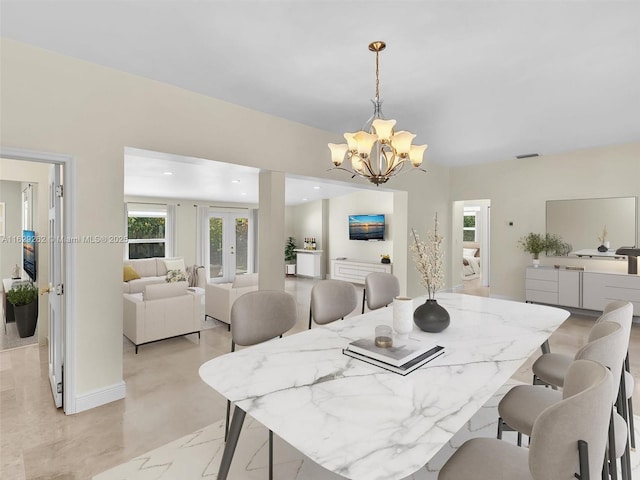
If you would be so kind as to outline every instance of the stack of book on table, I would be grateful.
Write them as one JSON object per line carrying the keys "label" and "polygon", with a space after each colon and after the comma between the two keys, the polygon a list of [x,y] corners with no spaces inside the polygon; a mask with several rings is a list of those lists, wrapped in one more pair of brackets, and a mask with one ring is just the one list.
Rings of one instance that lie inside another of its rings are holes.
{"label": "stack of book on table", "polygon": [[388,348],[384,348],[376,346],[373,338],[369,339],[360,339],[350,343],[343,351],[344,354],[402,375],[405,375],[431,361],[444,353],[444,347],[436,345],[432,343],[421,341],[410,337],[405,339],[400,339],[394,338],[394,345]]}

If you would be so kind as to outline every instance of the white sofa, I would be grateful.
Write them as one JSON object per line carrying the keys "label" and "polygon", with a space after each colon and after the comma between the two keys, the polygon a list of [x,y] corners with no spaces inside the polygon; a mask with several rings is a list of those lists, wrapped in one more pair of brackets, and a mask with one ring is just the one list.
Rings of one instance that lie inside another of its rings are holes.
{"label": "white sofa", "polygon": [[[123,282],[123,293],[141,293],[147,285],[166,283],[166,276],[168,271],[165,261],[178,261],[182,260],[182,265],[184,265],[184,261],[182,257],[173,257],[169,258],[153,258],[125,260],[124,265],[131,265],[141,278]],[[206,284],[204,268],[201,267],[196,270],[197,280],[194,286],[202,287]]]}
{"label": "white sofa", "polygon": [[195,333],[200,337],[201,293],[190,292],[186,282],[165,283],[145,286],[143,293],[131,294],[124,294],[123,319],[123,327],[124,335],[135,344],[136,355],[140,345],[147,343],[178,336]]}
{"label": "white sofa", "polygon": [[252,274],[244,274],[236,276],[233,282],[221,284],[208,283],[205,288],[205,316],[211,317],[230,325],[230,314],[231,308],[236,299],[243,294],[252,291],[258,290],[258,273]]}

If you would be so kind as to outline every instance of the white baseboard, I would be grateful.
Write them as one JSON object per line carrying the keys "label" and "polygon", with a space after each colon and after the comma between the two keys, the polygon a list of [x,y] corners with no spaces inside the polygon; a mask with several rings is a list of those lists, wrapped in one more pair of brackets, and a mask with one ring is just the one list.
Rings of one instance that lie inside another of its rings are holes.
{"label": "white baseboard", "polygon": [[124,381],[122,381],[104,388],[98,389],[76,396],[75,403],[75,408],[73,413],[77,413],[97,407],[111,402],[125,398],[126,390],[126,385]]}

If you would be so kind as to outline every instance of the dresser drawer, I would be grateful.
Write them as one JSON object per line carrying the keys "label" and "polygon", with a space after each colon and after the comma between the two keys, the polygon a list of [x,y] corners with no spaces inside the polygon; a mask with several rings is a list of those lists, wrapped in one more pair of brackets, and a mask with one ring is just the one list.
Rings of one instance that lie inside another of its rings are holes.
{"label": "dresser drawer", "polygon": [[530,279],[547,281],[558,282],[558,270],[549,268],[540,268],[528,267],[526,270],[526,279]]}
{"label": "dresser drawer", "polygon": [[532,290],[527,289],[526,294],[526,300],[530,302],[550,304],[551,305],[558,305],[558,294],[559,293],[555,292]]}
{"label": "dresser drawer", "polygon": [[532,290],[549,292],[553,292],[557,293],[558,289],[558,283],[556,282],[547,281],[531,279],[526,279],[525,286],[526,290]]}

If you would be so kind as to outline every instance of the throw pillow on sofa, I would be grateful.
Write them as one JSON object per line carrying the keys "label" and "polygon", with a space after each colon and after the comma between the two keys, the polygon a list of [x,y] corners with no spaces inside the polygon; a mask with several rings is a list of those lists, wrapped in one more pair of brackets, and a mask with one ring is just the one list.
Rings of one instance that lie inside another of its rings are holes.
{"label": "throw pillow on sofa", "polygon": [[186,281],[187,279],[184,272],[180,270],[169,270],[167,273],[166,278],[166,282],[169,283],[173,283],[181,281]]}
{"label": "throw pillow on sofa", "polygon": [[168,271],[174,270],[178,270],[182,272],[186,272],[185,266],[184,259],[177,259],[169,260],[165,259],[164,262],[166,267]]}
{"label": "throw pillow on sofa", "polygon": [[126,282],[137,279],[141,278],[137,271],[130,265],[125,265],[123,269],[123,281]]}

